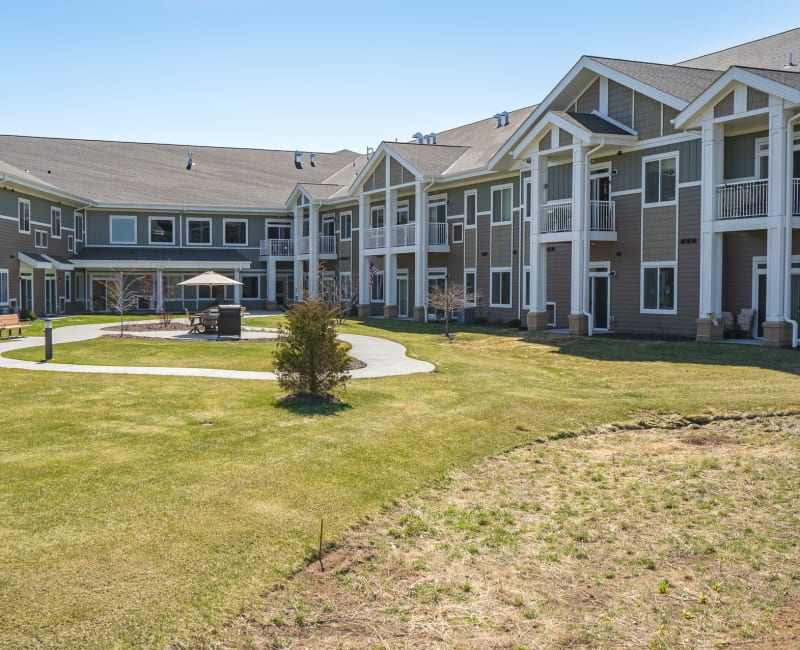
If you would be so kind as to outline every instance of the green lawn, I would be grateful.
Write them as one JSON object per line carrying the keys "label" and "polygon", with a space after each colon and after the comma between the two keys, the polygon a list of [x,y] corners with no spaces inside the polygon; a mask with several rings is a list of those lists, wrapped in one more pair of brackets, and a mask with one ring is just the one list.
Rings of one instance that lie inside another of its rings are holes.
{"label": "green lawn", "polygon": [[0,448],[0,647],[37,646],[125,647],[160,646],[181,638],[191,644],[255,601],[313,554],[322,517],[329,541],[378,508],[479,459],[519,444],[604,423],[637,420],[649,411],[693,414],[709,410],[766,411],[796,407],[800,382],[800,356],[794,351],[738,346],[591,339],[476,330],[460,332],[452,343],[438,335],[441,326],[379,320],[348,323],[341,331],[384,336],[405,344],[411,355],[436,363],[437,373],[351,382],[344,396],[346,408],[284,407],[275,402],[281,391],[275,383],[110,375],[104,376],[1,370],[0,408],[6,414]]}

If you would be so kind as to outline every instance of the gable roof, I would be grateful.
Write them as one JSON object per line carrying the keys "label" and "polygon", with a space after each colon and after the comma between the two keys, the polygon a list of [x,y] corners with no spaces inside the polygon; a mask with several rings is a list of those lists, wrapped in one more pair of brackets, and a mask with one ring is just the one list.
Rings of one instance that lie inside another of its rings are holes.
{"label": "gable roof", "polygon": [[594,113],[583,113],[559,111],[553,111],[553,114],[558,116],[581,129],[589,132],[593,134],[610,135],[620,135],[629,136],[633,135],[633,131],[628,129],[623,128],[605,119],[601,115]]}
{"label": "gable roof", "polygon": [[[28,168],[33,177],[48,179],[48,183],[68,193],[84,197],[100,205],[224,206],[229,208],[268,209],[283,209],[290,193],[298,182],[318,183],[350,162],[356,154],[346,150],[333,153],[316,153],[316,167],[305,164],[301,170],[295,168],[293,151],[269,150],[49,138],[0,135],[0,156],[6,163],[19,168]],[[193,168],[187,171],[188,153],[191,149],[193,156]]]}
{"label": "gable roof", "polygon": [[423,177],[442,176],[452,164],[468,151],[469,147],[439,144],[437,135],[437,144],[395,143],[384,143],[389,150],[395,153],[400,161],[405,162],[407,167],[418,175]]}
{"label": "gable roof", "polygon": [[734,65],[765,69],[782,70],[788,62],[789,53],[794,53],[796,63],[800,65],[800,27],[735,46],[681,62],[677,65],[688,67],[725,70]]}

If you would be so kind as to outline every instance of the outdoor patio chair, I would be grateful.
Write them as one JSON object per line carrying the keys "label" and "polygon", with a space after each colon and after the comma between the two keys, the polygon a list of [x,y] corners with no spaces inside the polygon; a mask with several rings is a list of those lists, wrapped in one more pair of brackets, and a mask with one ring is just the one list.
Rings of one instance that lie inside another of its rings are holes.
{"label": "outdoor patio chair", "polygon": [[750,308],[742,308],[739,313],[736,319],[736,328],[738,335],[744,338],[750,338],[752,334],[752,328],[754,317],[754,310]]}
{"label": "outdoor patio chair", "polygon": [[720,317],[720,321],[723,326],[723,335],[727,336],[731,334],[735,328],[735,322],[734,317],[732,312],[726,311],[722,311]]}
{"label": "outdoor patio chair", "polygon": [[189,333],[201,333],[199,328],[200,324],[200,320],[197,316],[193,316],[190,312],[188,308],[185,308],[185,313],[188,325],[189,325]]}

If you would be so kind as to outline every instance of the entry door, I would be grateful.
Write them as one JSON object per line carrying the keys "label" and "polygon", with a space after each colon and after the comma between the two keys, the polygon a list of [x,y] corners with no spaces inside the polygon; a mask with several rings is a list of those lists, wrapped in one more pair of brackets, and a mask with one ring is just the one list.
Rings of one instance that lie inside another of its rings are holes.
{"label": "entry door", "polygon": [[[758,269],[756,281],[757,288],[756,313],[756,319],[757,323],[756,330],[756,338],[763,338],[763,327],[766,317],[767,274],[766,270]],[[794,289],[794,284],[792,288]]]}
{"label": "entry door", "polygon": [[19,280],[20,288],[20,309],[33,310],[33,281],[31,276],[21,276]]}
{"label": "entry door", "polygon": [[397,295],[398,317],[409,317],[408,282],[408,274],[399,274],[397,277]]}
{"label": "entry door", "polygon": [[52,276],[45,276],[45,314],[55,314],[57,310],[57,285],[56,278]]}
{"label": "entry door", "polygon": [[609,267],[606,265],[590,268],[590,274],[589,311],[592,316],[592,329],[600,331],[606,331],[610,329],[610,280]]}
{"label": "entry door", "polygon": [[276,276],[275,280],[276,286],[276,290],[275,297],[277,305],[281,305],[285,304],[287,297],[286,291],[287,285],[287,280],[286,276]]}

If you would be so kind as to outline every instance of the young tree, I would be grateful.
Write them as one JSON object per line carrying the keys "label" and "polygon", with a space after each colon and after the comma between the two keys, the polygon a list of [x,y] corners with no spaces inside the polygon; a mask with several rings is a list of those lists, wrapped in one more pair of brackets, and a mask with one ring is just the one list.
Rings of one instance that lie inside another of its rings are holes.
{"label": "young tree", "polygon": [[358,275],[354,271],[346,280],[341,275],[337,278],[325,277],[321,271],[318,282],[318,296],[336,311],[337,324],[343,324],[346,318],[350,313],[354,305],[358,304]]}
{"label": "young tree", "polygon": [[120,313],[120,338],[124,333],[124,314],[137,307],[141,298],[151,299],[152,293],[152,277],[144,275],[125,275],[121,272],[116,274],[115,279],[107,281],[107,304],[110,310]]}
{"label": "young tree", "polygon": [[447,282],[446,285],[436,284],[429,292],[427,296],[428,307],[444,312],[444,334],[450,339],[449,324],[450,318],[453,313],[462,310],[466,306],[474,304],[477,299],[477,294],[466,291],[465,286],[460,284]]}
{"label": "young tree", "polygon": [[292,396],[311,401],[331,401],[331,391],[345,384],[348,378],[348,357],[343,347],[336,339],[335,324],[337,316],[336,310],[320,298],[294,304],[286,312],[287,324],[280,327],[277,347],[274,355],[276,372],[280,385],[291,392]]}

